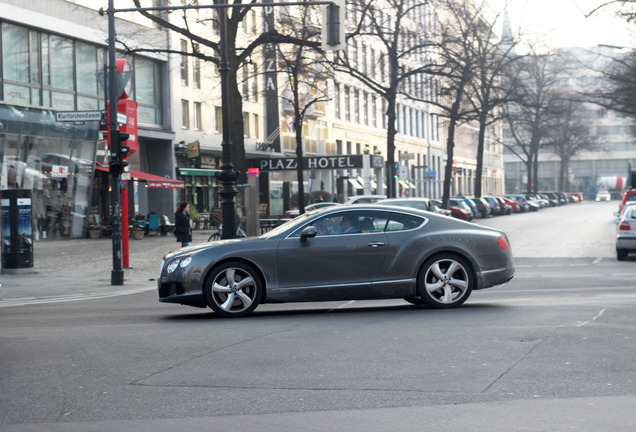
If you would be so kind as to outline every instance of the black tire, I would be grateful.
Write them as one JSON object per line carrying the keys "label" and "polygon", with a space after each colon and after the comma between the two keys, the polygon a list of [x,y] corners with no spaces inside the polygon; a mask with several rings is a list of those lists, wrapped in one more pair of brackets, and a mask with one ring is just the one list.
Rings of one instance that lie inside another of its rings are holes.
{"label": "black tire", "polygon": [[468,263],[462,258],[456,255],[449,253],[444,253],[430,258],[425,262],[418,273],[417,284],[419,296],[430,306],[437,309],[446,309],[458,307],[466,301],[472,292],[475,282],[474,272]]}
{"label": "black tire", "polygon": [[257,272],[249,265],[239,262],[228,262],[212,270],[206,281],[204,292],[206,302],[211,309],[217,314],[223,317],[243,317],[251,314],[260,302],[263,290],[262,282]]}
{"label": "black tire", "polygon": [[618,261],[622,261],[626,260],[628,253],[626,249],[616,249],[617,255],[617,259]]}
{"label": "black tire", "polygon": [[405,297],[404,300],[414,305],[420,305],[427,304],[422,298],[418,297]]}

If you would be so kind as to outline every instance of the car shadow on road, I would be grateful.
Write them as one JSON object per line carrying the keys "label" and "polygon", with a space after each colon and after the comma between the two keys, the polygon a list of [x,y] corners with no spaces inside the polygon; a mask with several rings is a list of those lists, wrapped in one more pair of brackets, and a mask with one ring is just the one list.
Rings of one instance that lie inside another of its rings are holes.
{"label": "car shadow on road", "polygon": [[[508,305],[480,301],[482,302],[466,303],[459,308],[449,309],[434,309],[426,305],[399,304],[375,306],[367,304],[363,305],[349,305],[345,307],[311,307],[293,306],[293,303],[284,304],[285,309],[280,309],[281,304],[273,305],[262,305],[250,315],[241,319],[253,319],[276,318],[294,316],[344,315],[377,314],[391,314],[395,313],[404,314],[412,314],[424,312],[430,314],[454,315],[460,313],[465,314],[485,310],[491,311],[499,309],[509,309]],[[159,319],[169,321],[195,321],[213,319],[227,320],[210,310],[202,309],[196,313],[182,313],[166,315]],[[268,307],[274,307],[274,310],[267,310]]]}

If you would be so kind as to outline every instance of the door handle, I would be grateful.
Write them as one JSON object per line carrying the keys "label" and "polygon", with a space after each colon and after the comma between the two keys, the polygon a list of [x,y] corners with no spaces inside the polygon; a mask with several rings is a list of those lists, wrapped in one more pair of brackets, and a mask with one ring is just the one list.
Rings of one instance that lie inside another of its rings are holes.
{"label": "door handle", "polygon": [[368,246],[375,247],[385,246],[384,245],[384,243],[379,241],[375,241],[377,242],[372,242],[368,244]]}

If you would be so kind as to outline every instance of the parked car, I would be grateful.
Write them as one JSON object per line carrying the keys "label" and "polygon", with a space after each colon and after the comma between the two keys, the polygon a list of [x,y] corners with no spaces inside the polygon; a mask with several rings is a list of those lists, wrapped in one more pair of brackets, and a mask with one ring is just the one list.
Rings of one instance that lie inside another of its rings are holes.
{"label": "parked car", "polygon": [[600,190],[598,191],[597,191],[595,199],[597,201],[609,201],[611,200],[611,196],[609,192],[606,190]]}
{"label": "parked car", "polygon": [[486,200],[489,205],[491,209],[491,213],[493,216],[497,216],[501,215],[501,209],[499,203],[491,196],[484,196],[483,198]]}
{"label": "parked car", "polygon": [[519,213],[520,211],[520,207],[519,203],[508,198],[504,196],[499,196],[506,204],[510,206],[513,213]]}
{"label": "parked car", "polygon": [[385,195],[358,195],[348,198],[342,205],[361,204],[371,204],[376,202],[380,200],[386,199],[388,197]]}
{"label": "parked car", "polygon": [[511,215],[512,213],[512,207],[505,202],[501,197],[497,196],[493,196],[494,200],[498,203],[500,211],[500,215]]}
{"label": "parked car", "polygon": [[626,259],[629,253],[636,252],[636,204],[625,206],[623,210],[619,215],[616,234],[616,246],[617,260],[622,261]]}
{"label": "parked car", "polygon": [[[528,203],[523,195],[506,195],[505,197],[510,200],[516,202],[519,206],[520,213],[521,212],[527,212],[531,210],[529,203]],[[538,208],[536,208],[532,210],[538,210]]]}
{"label": "parked car", "polygon": [[472,221],[474,217],[472,212],[469,206],[462,199],[458,199],[451,198],[449,201],[449,210],[451,210],[452,216],[459,219],[466,221]]}
{"label": "parked car", "polygon": [[549,206],[549,202],[545,199],[536,194],[534,195],[529,195],[527,199],[538,204],[541,209],[545,208]]}
{"label": "parked car", "polygon": [[541,193],[537,195],[544,200],[547,200],[549,208],[550,207],[555,207],[561,205],[559,196],[553,193]]}
{"label": "parked car", "polygon": [[624,192],[622,198],[621,202],[619,205],[619,212],[621,212],[626,203],[627,202],[632,201],[636,201],[636,189],[631,189]]}
{"label": "parked car", "polygon": [[433,204],[435,205],[436,211],[439,214],[444,215],[449,217],[453,217],[452,211],[448,209],[444,209],[442,206],[442,202],[438,200],[432,199]]}
{"label": "parked car", "polygon": [[417,209],[432,212],[436,212],[436,207],[434,201],[428,198],[394,198],[392,199],[387,199],[378,201],[377,204],[382,205],[388,205],[403,206]]}
{"label": "parked car", "polygon": [[380,200],[375,204],[382,205],[392,205],[403,206],[431,212],[447,216],[452,217],[452,212],[447,209],[443,209],[439,201],[427,198],[397,198],[393,199]]}
{"label": "parked car", "polygon": [[201,307],[208,306],[221,317],[239,317],[250,315],[259,304],[268,303],[365,299],[402,298],[414,304],[426,304],[433,308],[455,308],[464,303],[473,291],[505,283],[514,276],[513,256],[506,234],[497,230],[406,207],[376,205],[332,206],[319,211],[306,213],[258,237],[220,241],[187,247],[164,255],[158,280],[159,301]]}
{"label": "parked car", "polygon": [[[307,212],[322,208],[332,206],[341,205],[335,202],[324,201],[322,202],[318,202],[306,205],[305,208],[305,212]],[[286,216],[296,216],[300,214],[298,208],[288,210],[283,214]]]}
{"label": "parked car", "polygon": [[467,204],[471,211],[473,215],[473,217],[477,217],[478,213],[477,207],[475,202],[469,197],[465,196],[457,196],[455,197],[451,197],[454,199],[458,199],[462,200]]}
{"label": "parked car", "polygon": [[472,199],[474,203],[475,202],[478,212],[478,213],[481,218],[485,218],[491,216],[492,211],[490,206],[488,202],[483,198],[478,198],[474,197]]}

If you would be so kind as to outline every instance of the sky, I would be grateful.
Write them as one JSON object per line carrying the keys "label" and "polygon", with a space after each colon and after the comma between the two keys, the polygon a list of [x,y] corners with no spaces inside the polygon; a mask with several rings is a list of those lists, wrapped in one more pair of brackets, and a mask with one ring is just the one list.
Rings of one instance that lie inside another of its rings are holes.
{"label": "sky", "polygon": [[636,48],[636,40],[633,36],[636,32],[636,24],[628,25],[620,18],[614,16],[611,10],[604,9],[585,19],[585,15],[608,0],[496,0],[492,2],[493,8],[502,8],[507,2],[513,32],[520,29],[526,34],[528,39],[539,36],[548,39],[553,47],[592,47],[600,44]]}

